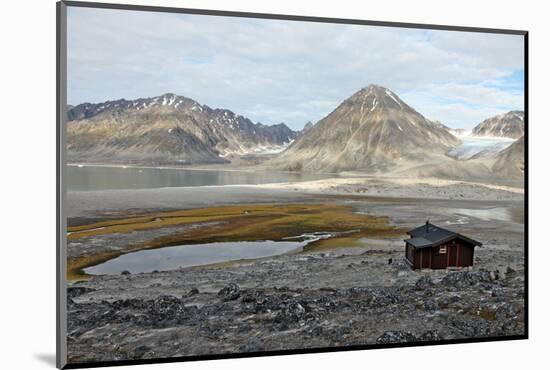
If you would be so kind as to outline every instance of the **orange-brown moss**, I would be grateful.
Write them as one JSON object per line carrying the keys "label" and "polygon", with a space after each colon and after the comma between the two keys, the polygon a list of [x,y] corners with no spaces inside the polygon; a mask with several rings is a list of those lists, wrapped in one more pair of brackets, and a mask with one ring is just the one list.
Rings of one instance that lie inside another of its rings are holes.
{"label": "orange-brown moss", "polygon": [[124,251],[112,251],[76,257],[68,259],[68,278],[73,280],[85,277],[82,271],[85,267],[93,266],[128,252],[174,245],[232,241],[277,240],[306,233],[319,232],[346,233],[327,239],[318,241],[308,246],[308,250],[329,249],[345,246],[355,246],[358,238],[375,236],[379,237],[400,235],[402,231],[390,226],[387,217],[379,217],[355,213],[351,207],[337,204],[249,204],[245,205],[228,206],[155,213],[126,218],[117,219],[70,227],[68,238],[73,240],[85,237],[116,233],[127,233],[139,230],[162,228],[185,225],[195,225],[208,222],[220,222],[206,227],[190,228],[184,232],[180,231],[126,247]]}

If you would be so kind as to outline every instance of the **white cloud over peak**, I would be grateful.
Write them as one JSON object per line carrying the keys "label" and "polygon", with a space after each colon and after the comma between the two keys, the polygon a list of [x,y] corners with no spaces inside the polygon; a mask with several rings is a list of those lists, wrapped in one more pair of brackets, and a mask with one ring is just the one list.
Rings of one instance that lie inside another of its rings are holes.
{"label": "white cloud over peak", "polygon": [[68,7],[68,89],[69,103],[153,96],[171,92],[189,97],[209,106],[227,108],[254,120],[269,124],[285,122],[298,130],[308,121],[315,122],[330,112],[343,100],[371,82],[390,88],[425,116],[456,126],[471,127],[490,113],[523,108],[523,82],[518,80],[523,70],[523,36],[449,31],[436,31],[383,27],[159,13]]}

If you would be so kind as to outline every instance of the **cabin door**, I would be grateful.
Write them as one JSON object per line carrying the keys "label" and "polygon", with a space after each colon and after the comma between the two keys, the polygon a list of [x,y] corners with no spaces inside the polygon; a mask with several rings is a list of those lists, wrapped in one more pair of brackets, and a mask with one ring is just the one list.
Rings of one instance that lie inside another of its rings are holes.
{"label": "cabin door", "polygon": [[457,256],[457,245],[453,243],[453,244],[448,247],[448,266],[458,266],[457,261],[458,261]]}

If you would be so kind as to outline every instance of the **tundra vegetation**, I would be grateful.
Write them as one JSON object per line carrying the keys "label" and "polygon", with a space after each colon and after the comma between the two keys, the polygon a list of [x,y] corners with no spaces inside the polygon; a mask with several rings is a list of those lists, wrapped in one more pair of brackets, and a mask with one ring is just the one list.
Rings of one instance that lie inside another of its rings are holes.
{"label": "tundra vegetation", "polygon": [[339,246],[348,246],[360,237],[384,237],[401,235],[403,231],[389,225],[388,218],[355,213],[351,207],[339,204],[315,204],[254,204],[213,207],[199,209],[152,213],[112,219],[75,226],[68,227],[68,240],[72,241],[109,234],[131,233],[135,231],[161,229],[179,226],[198,226],[208,223],[208,227],[187,228],[184,232],[177,232],[128,245],[120,250],[106,250],[95,253],[68,257],[68,280],[87,278],[81,269],[95,265],[129,252],[177,245],[219,242],[267,240],[279,241],[288,238],[321,231],[334,234],[329,238],[312,242],[306,249],[311,250],[333,248]]}

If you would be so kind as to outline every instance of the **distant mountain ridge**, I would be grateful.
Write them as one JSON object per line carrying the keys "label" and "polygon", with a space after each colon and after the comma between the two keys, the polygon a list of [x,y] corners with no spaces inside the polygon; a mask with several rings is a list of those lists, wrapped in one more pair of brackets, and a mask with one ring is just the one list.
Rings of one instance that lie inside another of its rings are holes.
{"label": "distant mountain ridge", "polygon": [[506,113],[488,118],[477,125],[472,131],[471,136],[504,137],[517,139],[524,135],[524,111],[511,111]]}
{"label": "distant mountain ridge", "polygon": [[311,127],[271,163],[274,167],[288,170],[309,171],[323,171],[334,172],[350,170],[371,171],[386,171],[403,160],[423,161],[429,155],[443,155],[452,147],[461,143],[460,139],[450,133],[448,128],[439,122],[430,121],[408,105],[389,89],[376,85],[370,85],[358,91],[340,104],[336,109]]}
{"label": "distant mountain ridge", "polygon": [[525,151],[524,136],[522,136],[508,147],[497,154],[496,160],[491,169],[501,177],[514,178],[519,178],[524,176],[525,157],[524,154]]}
{"label": "distant mountain ridge", "polygon": [[68,110],[67,145],[68,160],[94,162],[130,162],[154,164],[176,163],[181,164],[214,163],[228,163],[227,156],[268,151],[280,151],[297,137],[298,133],[290,129],[283,123],[270,126],[252,121],[227,109],[213,109],[192,99],[174,94],[166,94],[156,97],[131,100],[123,99],[94,104],[86,103],[75,106]]}
{"label": "distant mountain ridge", "polygon": [[67,155],[69,162],[122,163],[154,165],[233,164],[239,166],[259,165],[264,170],[277,170],[323,172],[355,171],[403,176],[440,177],[482,177],[491,176],[517,178],[523,177],[523,137],[508,148],[501,148],[510,144],[509,135],[524,131],[522,112],[514,111],[484,120],[475,133],[480,136],[493,136],[509,142],[498,143],[481,150],[467,141],[476,135],[459,129],[452,129],[438,121],[428,119],[408,105],[389,89],[376,85],[369,85],[347,98],[325,117],[314,124],[309,121],[301,131],[293,131],[283,123],[269,126],[252,121],[227,109],[213,109],[192,99],[174,94],[166,94],[156,97],[131,100],[122,99],[100,103],[86,103],[68,108],[67,141]]}

